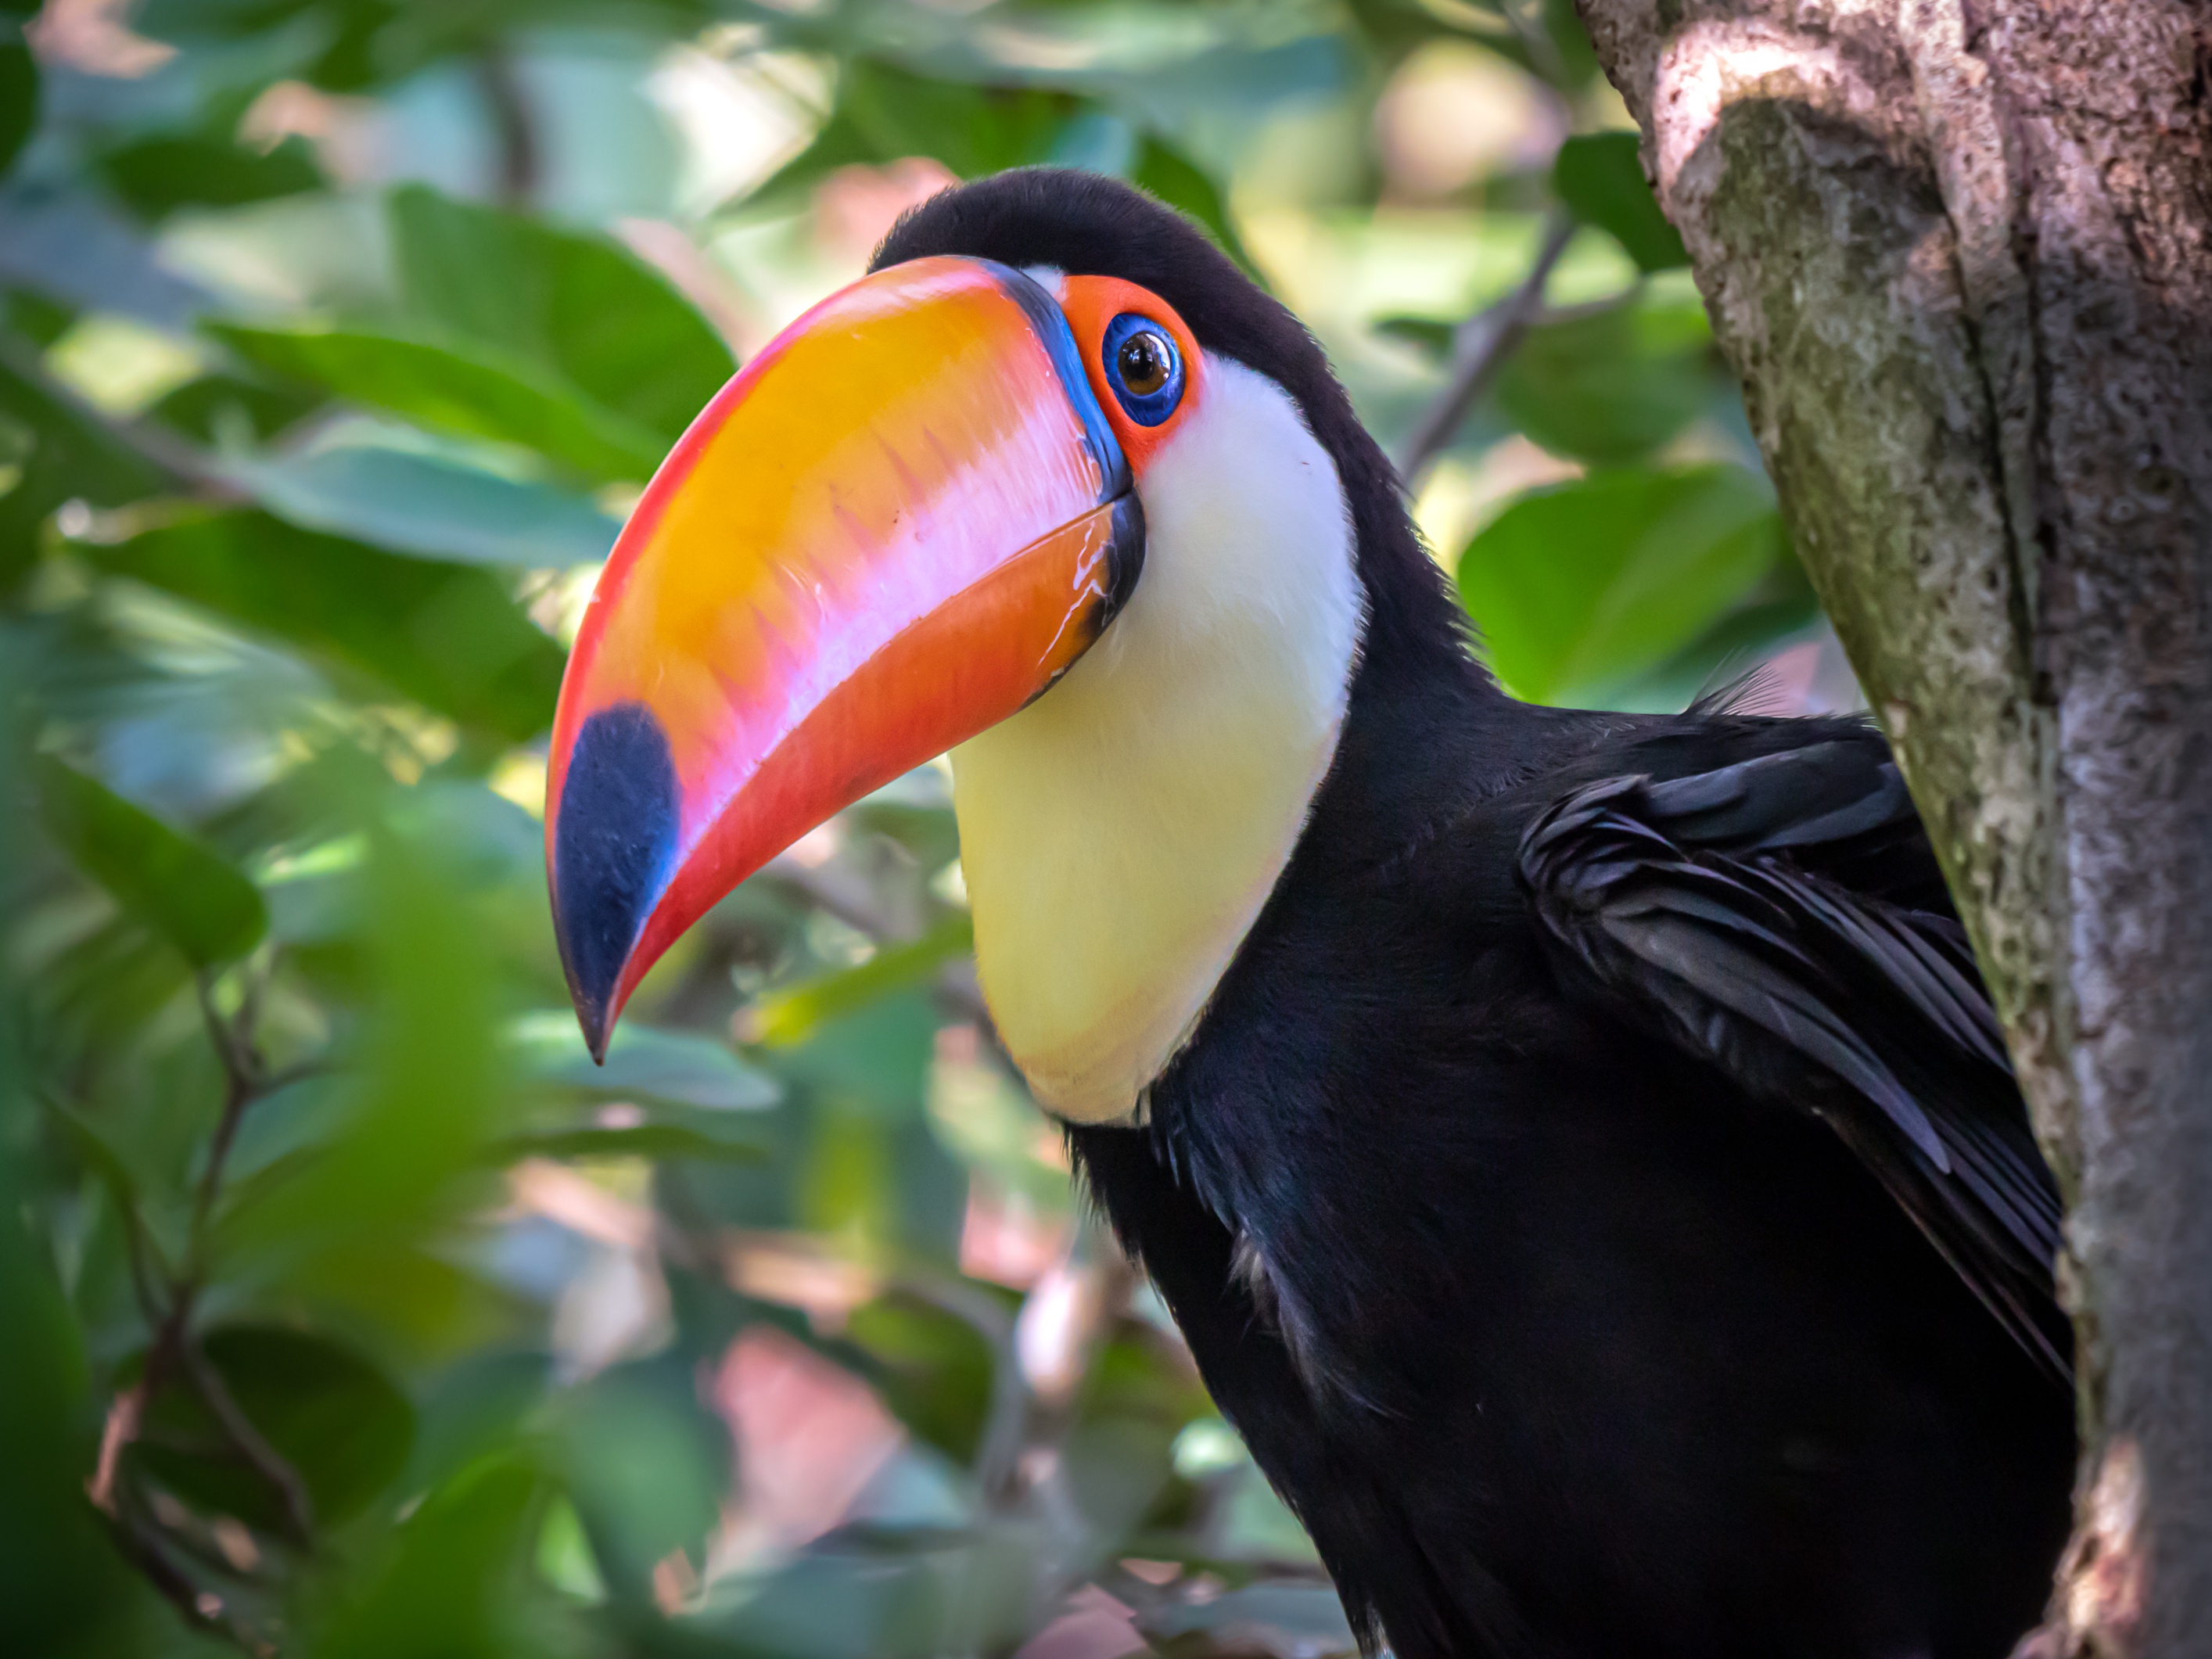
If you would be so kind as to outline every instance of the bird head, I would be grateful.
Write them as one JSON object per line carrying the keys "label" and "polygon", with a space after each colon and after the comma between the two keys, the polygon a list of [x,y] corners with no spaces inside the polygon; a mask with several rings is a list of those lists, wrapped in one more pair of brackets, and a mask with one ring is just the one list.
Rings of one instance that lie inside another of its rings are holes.
{"label": "bird head", "polygon": [[1357,572],[1360,506],[1382,490],[1410,549],[1387,472],[1308,335],[1185,221],[1127,187],[1078,173],[1033,169],[947,191],[895,228],[866,276],[809,311],[750,361],[700,415],[650,482],[600,576],[563,680],[550,745],[546,821],[554,919],[574,1001],[595,1054],[646,969],[734,885],[836,811],[951,749],[985,996],[1040,1099],[1073,1119],[1123,1116],[1182,1039],[1283,866],[1336,744],[1372,586]]}

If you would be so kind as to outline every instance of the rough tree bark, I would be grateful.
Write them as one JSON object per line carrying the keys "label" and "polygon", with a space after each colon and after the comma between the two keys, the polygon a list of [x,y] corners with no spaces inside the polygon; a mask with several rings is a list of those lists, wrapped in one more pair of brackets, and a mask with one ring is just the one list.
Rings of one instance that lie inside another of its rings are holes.
{"label": "rough tree bark", "polygon": [[2212,0],[1576,0],[1607,70],[1643,129],[1645,167],[1686,245],[1805,562],[1905,769],[1980,951],[2042,1138],[2070,1200],[2069,1260],[2061,1266],[2081,1344],[2084,1457],[2076,1528],[2035,1654],[2189,1659],[2212,1654]]}

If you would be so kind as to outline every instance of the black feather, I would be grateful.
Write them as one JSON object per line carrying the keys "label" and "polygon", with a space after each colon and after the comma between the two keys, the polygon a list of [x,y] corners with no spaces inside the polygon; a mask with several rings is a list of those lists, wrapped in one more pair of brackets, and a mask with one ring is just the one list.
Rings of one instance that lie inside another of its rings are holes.
{"label": "black feather", "polygon": [[1213,1396],[1311,1534],[1370,1651],[1386,1638],[1398,1659],[1999,1659],[2039,1612],[2067,1523],[2074,1449],[2070,1400],[2049,1377],[2065,1334],[2050,1292],[2057,1209],[1939,871],[1885,744],[1863,721],[1757,720],[1710,705],[1674,718],[1533,708],[1504,697],[1466,650],[1465,622],[1407,520],[1397,483],[1307,333],[1182,219],[1113,180],[1036,169],[961,186],[915,211],[885,240],[878,264],[949,252],[1119,276],[1153,289],[1181,313],[1206,350],[1237,359],[1284,386],[1339,467],[1370,616],[1337,753],[1293,857],[1185,1047],[1149,1090],[1147,1126],[1070,1132],[1089,1187],[1173,1310]]}
{"label": "black feather", "polygon": [[[1893,764],[1854,765],[1842,744],[1816,744],[1662,783],[1616,778],[1565,796],[1532,824],[1522,841],[1520,872],[1549,941],[1571,975],[1639,1021],[1721,1066],[1757,1096],[1817,1111],[1845,1136],[2014,1337],[2063,1383],[2070,1374],[2048,1286],[2059,1242],[2059,1195],[2025,1127],[1986,994],[1946,955],[1956,924],[1850,893],[1792,866],[1787,854],[1888,830],[1911,808]],[[1906,1066],[1923,1081],[1910,1090],[1897,1075]],[[1871,1106],[1892,1133],[1864,1115]]]}

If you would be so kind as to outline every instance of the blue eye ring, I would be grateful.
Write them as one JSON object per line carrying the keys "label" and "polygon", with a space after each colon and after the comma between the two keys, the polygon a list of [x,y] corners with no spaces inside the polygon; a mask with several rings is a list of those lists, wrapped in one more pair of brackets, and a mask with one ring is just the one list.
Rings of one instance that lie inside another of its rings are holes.
{"label": "blue eye ring", "polygon": [[[1100,356],[1106,380],[1128,417],[1140,426],[1157,427],[1167,420],[1180,403],[1185,383],[1184,366],[1172,333],[1164,325],[1139,313],[1127,313],[1115,317],[1105,330]],[[1139,369],[1158,370],[1164,357],[1164,374],[1129,372]],[[1125,347],[1131,355],[1125,362]]]}

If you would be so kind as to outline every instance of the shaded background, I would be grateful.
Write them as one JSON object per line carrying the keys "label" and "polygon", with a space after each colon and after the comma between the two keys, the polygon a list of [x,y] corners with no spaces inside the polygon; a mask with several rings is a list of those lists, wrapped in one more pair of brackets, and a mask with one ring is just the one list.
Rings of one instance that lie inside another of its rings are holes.
{"label": "shaded background", "polygon": [[1351,1643],[1308,1543],[1207,1401],[1164,1310],[1072,1198],[1061,1144],[996,1052],[975,988],[945,773],[925,767],[816,831],[717,908],[646,982],[604,1072],[584,1058],[554,957],[540,864],[544,740],[566,644],[623,510],[691,414],[776,328],[854,276],[898,210],[957,177],[1048,160],[1127,176],[1192,214],[1320,334],[1374,430],[1408,465],[1417,514],[1516,695],[1591,706],[1668,708],[1764,657],[1770,711],[1850,706],[1856,696],[1795,564],[1680,251],[1644,188],[1623,117],[1563,0],[674,1],[558,4],[533,0],[0,0],[0,885],[7,908],[0,1069],[0,1620],[19,1654],[866,1656],[1329,1655]]}

